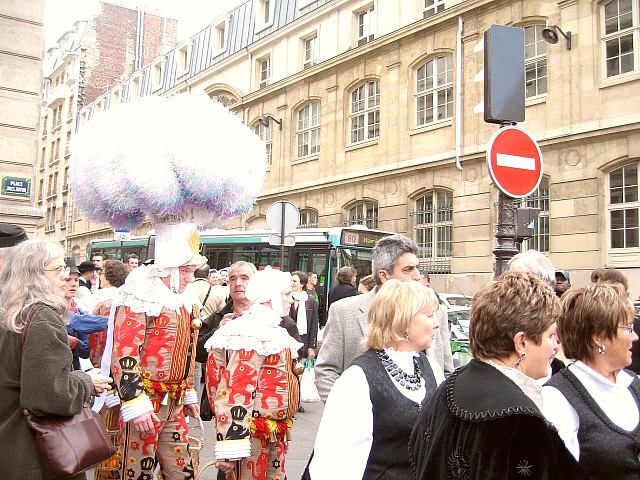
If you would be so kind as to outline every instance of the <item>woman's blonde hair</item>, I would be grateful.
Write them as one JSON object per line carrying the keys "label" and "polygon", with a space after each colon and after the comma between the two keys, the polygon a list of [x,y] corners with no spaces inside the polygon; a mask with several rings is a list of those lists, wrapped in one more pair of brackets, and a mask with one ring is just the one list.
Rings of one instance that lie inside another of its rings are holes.
{"label": "woman's blonde hair", "polygon": [[64,297],[56,291],[55,287],[45,274],[45,267],[54,257],[63,257],[64,251],[60,245],[55,242],[36,240],[27,240],[11,248],[11,252],[4,257],[4,261],[0,272],[0,327],[17,333],[21,332],[24,325],[20,314],[30,306],[37,303],[45,304],[61,313],[66,312],[66,305]]}
{"label": "woman's blonde hair", "polygon": [[437,311],[439,307],[438,299],[432,289],[414,281],[402,281],[393,279],[385,282],[375,295],[371,304],[368,315],[369,327],[368,334],[365,340],[365,347],[372,349],[381,349],[390,347],[405,339],[412,318],[423,309],[433,312]]}

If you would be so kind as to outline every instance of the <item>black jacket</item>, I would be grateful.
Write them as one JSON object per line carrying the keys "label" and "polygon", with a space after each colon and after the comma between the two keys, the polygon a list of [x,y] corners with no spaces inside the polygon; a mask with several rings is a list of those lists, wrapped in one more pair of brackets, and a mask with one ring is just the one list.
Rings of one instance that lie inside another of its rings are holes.
{"label": "black jacket", "polygon": [[350,284],[338,284],[331,288],[328,294],[328,302],[329,308],[332,303],[341,299],[359,294],[354,286]]}
{"label": "black jacket", "polygon": [[555,428],[547,421],[534,403],[515,383],[489,364],[473,360],[469,364],[455,371],[439,388],[432,399],[419,414],[409,440],[410,457],[416,480],[444,480],[455,478],[470,480],[502,479],[553,480],[578,480],[587,478],[559,436]]}

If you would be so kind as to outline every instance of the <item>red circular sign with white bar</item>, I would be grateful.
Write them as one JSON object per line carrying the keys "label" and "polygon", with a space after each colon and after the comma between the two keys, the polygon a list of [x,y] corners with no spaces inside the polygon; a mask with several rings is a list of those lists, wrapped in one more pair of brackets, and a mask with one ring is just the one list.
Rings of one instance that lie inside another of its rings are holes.
{"label": "red circular sign with white bar", "polygon": [[527,197],[537,189],[543,174],[543,158],[539,146],[526,132],[515,127],[504,127],[495,132],[489,141],[487,148],[487,163],[492,180],[501,191],[510,197],[517,198]]}

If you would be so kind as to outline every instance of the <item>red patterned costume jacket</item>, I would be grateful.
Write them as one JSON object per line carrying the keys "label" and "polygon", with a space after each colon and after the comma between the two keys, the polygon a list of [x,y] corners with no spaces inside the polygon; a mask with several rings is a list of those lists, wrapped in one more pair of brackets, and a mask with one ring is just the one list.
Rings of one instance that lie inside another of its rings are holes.
{"label": "red patterned costume jacket", "polygon": [[[135,402],[141,401],[146,397],[163,396],[167,392],[173,400],[180,401],[187,389],[191,388],[195,358],[195,352],[194,331],[191,326],[191,315],[183,306],[178,311],[163,309],[158,316],[151,316],[143,312],[137,313],[127,306],[121,306],[117,309],[114,324],[114,339],[111,371],[124,409]],[[127,415],[123,414],[124,419],[128,420]]]}
{"label": "red patterned costume jacket", "polygon": [[293,369],[292,357],[300,346],[279,324],[281,319],[271,310],[261,305],[255,305],[240,317],[221,327],[207,343],[208,354],[206,383],[211,404],[214,411],[217,429],[215,452],[218,459],[244,459],[238,467],[241,479],[247,476],[258,479],[275,478],[285,478],[284,457],[294,414],[297,410],[299,396],[298,381]]}

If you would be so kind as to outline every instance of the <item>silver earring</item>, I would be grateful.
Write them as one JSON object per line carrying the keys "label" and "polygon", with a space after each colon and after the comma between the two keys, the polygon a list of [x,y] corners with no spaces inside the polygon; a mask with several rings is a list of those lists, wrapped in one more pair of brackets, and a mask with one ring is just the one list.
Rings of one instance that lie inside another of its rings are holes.
{"label": "silver earring", "polygon": [[516,369],[518,368],[525,357],[526,355],[526,353],[524,353],[520,355],[517,361],[513,364],[513,368]]}
{"label": "silver earring", "polygon": [[407,344],[409,341],[409,339],[408,330],[405,333],[404,340]]}
{"label": "silver earring", "polygon": [[604,354],[606,349],[605,348],[604,344],[599,346],[597,350],[600,355],[602,355]]}

